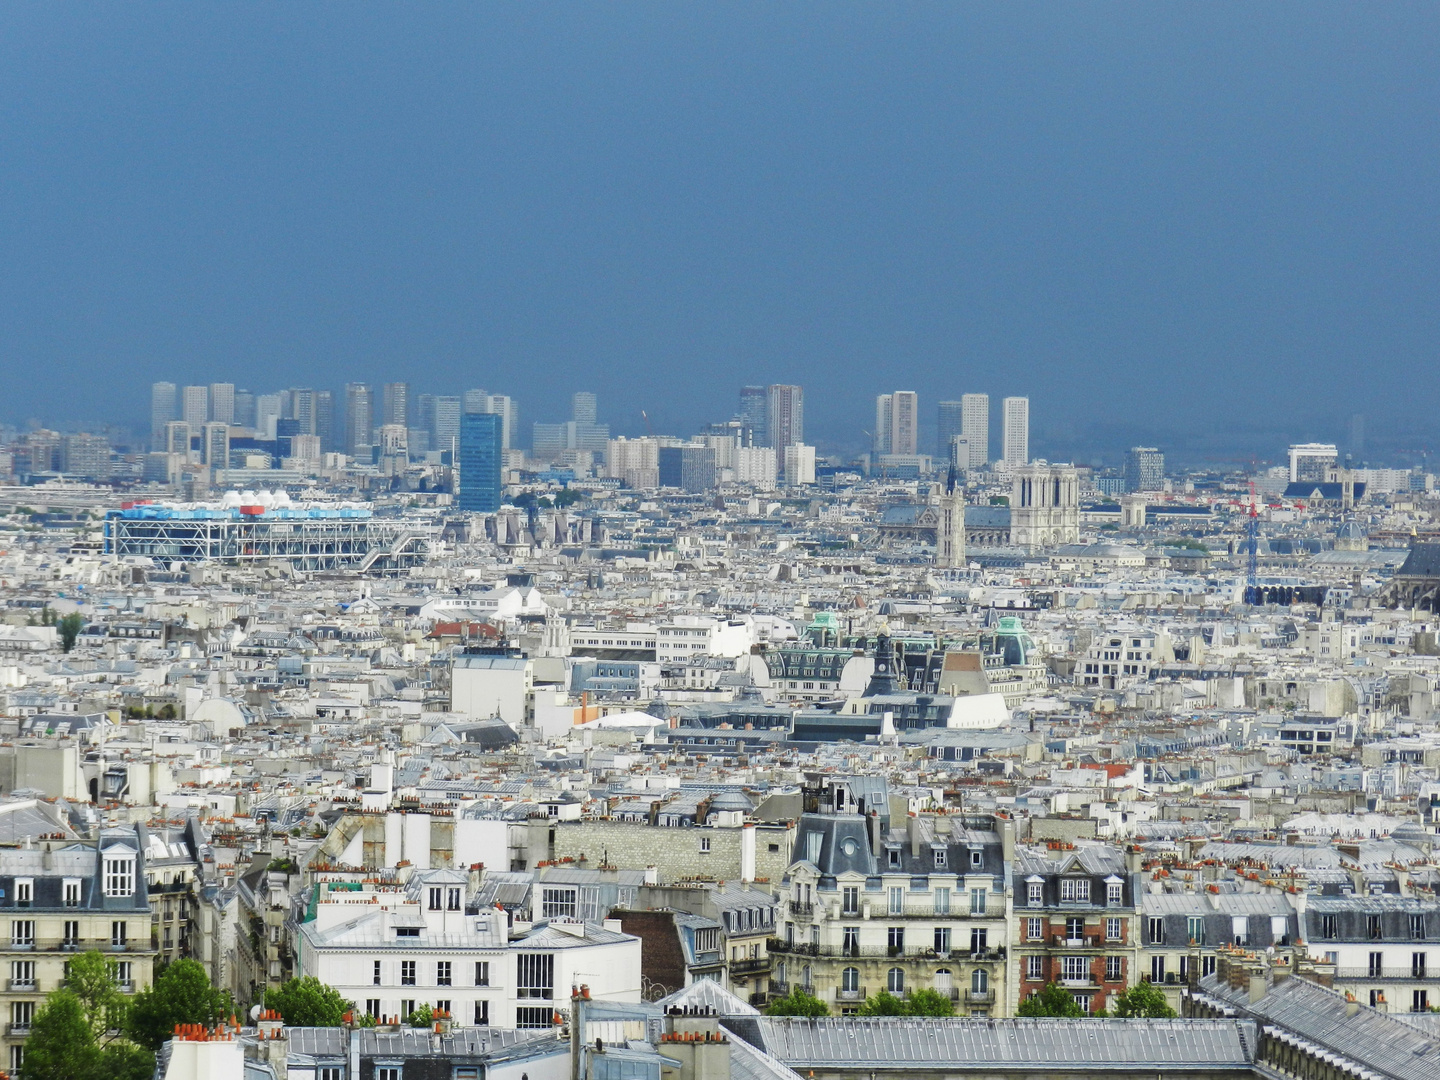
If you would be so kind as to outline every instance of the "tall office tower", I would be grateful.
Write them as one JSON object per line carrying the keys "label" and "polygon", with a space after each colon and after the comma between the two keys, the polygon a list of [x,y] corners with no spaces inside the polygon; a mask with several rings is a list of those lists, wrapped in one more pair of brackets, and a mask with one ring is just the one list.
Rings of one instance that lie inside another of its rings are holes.
{"label": "tall office tower", "polygon": [[165,440],[162,448],[164,452],[188,457],[191,447],[190,426],[182,420],[167,422],[165,434]]}
{"label": "tall office tower", "polygon": [[872,451],[877,454],[889,454],[891,443],[891,428],[893,405],[893,395],[883,394],[876,397],[875,418],[872,442]]}
{"label": "tall office tower", "polygon": [[371,457],[371,443],[373,424],[373,391],[369,385],[361,383],[347,383],[345,390],[346,394],[345,453],[360,461],[369,461]]}
{"label": "tall office tower", "polygon": [[[290,388],[289,393],[289,409],[288,418],[298,421],[300,434],[315,434],[315,391],[311,388]],[[371,407],[373,412],[373,393],[371,399]],[[367,436],[365,440],[367,444],[370,440]]]}
{"label": "tall office tower", "polygon": [[277,437],[277,426],[284,413],[284,400],[281,394],[263,394],[256,397],[255,406],[255,419],[254,428],[257,439],[269,441]]}
{"label": "tall office tower", "polygon": [[1028,445],[1029,431],[1028,415],[1029,401],[1027,397],[1006,397],[1002,401],[1003,419],[1003,458],[1006,465],[1011,468],[1021,468],[1029,463],[1029,449]]}
{"label": "tall office tower", "polygon": [[967,440],[969,451],[969,469],[983,469],[990,461],[989,450],[989,433],[990,421],[989,396],[985,394],[964,394],[961,399],[962,409],[962,433]]}
{"label": "tall office tower", "polygon": [[578,423],[593,424],[597,423],[597,401],[595,393],[582,391],[572,394],[572,420]]}
{"label": "tall office tower", "polygon": [[234,425],[253,430],[256,423],[256,399],[253,393],[244,389],[240,389],[235,392]]}
{"label": "tall office tower", "polygon": [[465,414],[460,417],[456,502],[460,510],[469,512],[492,513],[498,510],[501,502],[503,449],[501,445],[501,418],[493,413],[480,414]]}
{"label": "tall office tower", "polygon": [[235,387],[233,383],[212,383],[209,388],[210,410],[210,420],[231,424],[235,423]]}
{"label": "tall office tower", "polygon": [[177,403],[176,384],[169,382],[157,382],[152,384],[151,417],[151,450],[159,451],[164,448],[166,425],[177,418]]}
{"label": "tall office tower", "polygon": [[[954,439],[964,434],[962,401],[940,401],[938,405],[937,418],[936,457],[952,460],[952,444]],[[966,461],[957,463],[962,470],[968,468],[968,457]]]}
{"label": "tall office tower", "polygon": [[777,449],[777,458],[784,447],[804,442],[803,417],[803,388],[797,385],[774,384],[767,387],[767,409],[768,445]]}
{"label": "tall office tower", "polygon": [[419,397],[419,424],[429,432],[429,450],[456,454],[463,412],[461,396],[427,395]]}
{"label": "tall office tower", "polygon": [[879,454],[914,455],[918,453],[918,394],[910,391],[897,391],[890,394],[879,395],[876,399],[876,424],[874,450]]}
{"label": "tall office tower", "polygon": [[201,450],[203,463],[214,469],[227,469],[229,465],[229,454],[230,444],[228,423],[220,421],[206,422],[202,430]]}
{"label": "tall office tower", "polygon": [[320,438],[322,451],[327,452],[338,452],[335,443],[334,404],[333,393],[329,390],[319,390],[314,395],[314,429],[312,433]]}
{"label": "tall office tower", "polygon": [[198,430],[209,420],[209,387],[201,385],[184,387],[183,393],[181,417],[193,429]]}
{"label": "tall office tower", "polygon": [[1124,468],[1124,483],[1126,491],[1131,492],[1156,491],[1163,490],[1165,477],[1164,454],[1156,447],[1134,447],[1127,451]]}
{"label": "tall office tower", "polygon": [[892,407],[890,428],[891,446],[890,453],[900,455],[918,455],[918,393],[911,391],[896,391],[891,396]]}
{"label": "tall office tower", "polygon": [[409,385],[403,382],[385,383],[382,392],[382,407],[378,426],[392,426],[409,427]]}
{"label": "tall office tower", "polygon": [[738,417],[742,426],[743,445],[763,446],[767,444],[768,436],[768,395],[765,386],[743,386],[740,392]]}
{"label": "tall office tower", "polygon": [[489,412],[488,404],[490,395],[483,389],[471,389],[464,392],[462,396],[463,400],[463,414],[479,414]]}
{"label": "tall office tower", "polygon": [[507,450],[514,448],[514,438],[519,429],[518,424],[518,405],[512,397],[505,395],[489,395],[484,411],[500,416],[502,421],[502,447]]}

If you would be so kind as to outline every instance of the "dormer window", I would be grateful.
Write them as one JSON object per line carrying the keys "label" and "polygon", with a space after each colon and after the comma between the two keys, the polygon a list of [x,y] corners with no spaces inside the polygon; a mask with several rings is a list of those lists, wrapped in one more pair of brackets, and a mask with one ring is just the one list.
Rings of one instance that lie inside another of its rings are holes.
{"label": "dormer window", "polygon": [[81,900],[81,881],[77,879],[63,879],[62,900],[65,907],[79,907]]}
{"label": "dormer window", "polygon": [[972,868],[981,868],[983,861],[983,855],[981,851],[973,849],[970,853],[970,862]]}
{"label": "dormer window", "polygon": [[1107,904],[1111,906],[1116,906],[1123,903],[1123,881],[1115,878],[1111,878],[1106,880],[1107,891],[1106,895],[1107,899]]}
{"label": "dormer window", "polygon": [[937,848],[934,852],[934,864],[937,869],[945,868],[946,864],[946,850],[943,848]]}
{"label": "dormer window", "polygon": [[901,865],[901,851],[897,848],[888,848],[889,862],[889,866],[893,868],[899,868]]}
{"label": "dormer window", "polygon": [[1038,881],[1028,882],[1028,905],[1034,907],[1043,906],[1043,883]]}
{"label": "dormer window", "polygon": [[23,878],[16,878],[14,884],[14,898],[16,907],[29,907],[33,902],[33,879]]}
{"label": "dormer window", "polygon": [[1061,902],[1073,902],[1088,903],[1090,899],[1090,880],[1085,878],[1061,878]]}
{"label": "dormer window", "polygon": [[122,856],[106,856],[104,860],[104,892],[107,897],[117,897],[132,896],[135,891],[135,858],[132,853]]}

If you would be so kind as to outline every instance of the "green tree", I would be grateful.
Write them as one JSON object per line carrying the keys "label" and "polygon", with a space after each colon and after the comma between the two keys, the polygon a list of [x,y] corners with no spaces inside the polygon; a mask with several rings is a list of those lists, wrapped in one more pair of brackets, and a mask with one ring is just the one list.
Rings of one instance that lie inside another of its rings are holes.
{"label": "green tree", "polygon": [[345,1013],[354,1011],[354,1003],[343,999],[335,989],[321,982],[313,975],[289,980],[277,989],[266,991],[264,998],[265,1007],[279,1012],[287,1026],[336,1027],[342,1025]]}
{"label": "green tree", "polygon": [[874,995],[867,998],[858,1011],[859,1015],[866,1016],[901,1016],[909,1014],[906,1001],[887,990],[882,989]]}
{"label": "green tree", "polygon": [[127,1002],[118,985],[116,963],[97,950],[91,950],[75,956],[66,966],[66,986],[79,1001],[94,1037],[99,1040],[109,1031],[123,1026]]}
{"label": "green tree", "polygon": [[67,653],[72,650],[80,632],[83,628],[83,616],[76,612],[65,615],[57,624],[63,651]]}
{"label": "green tree", "polygon": [[1118,1018],[1175,1018],[1178,1014],[1168,1003],[1162,991],[1149,982],[1141,982],[1131,987],[1115,999],[1111,1015]]}
{"label": "green tree", "polygon": [[155,1056],[151,1051],[127,1041],[117,1040],[105,1046],[100,1055],[99,1067],[93,1080],[152,1080],[155,1073]]}
{"label": "green tree", "polygon": [[1053,982],[1046,985],[1043,990],[1023,1001],[1017,1009],[1017,1016],[1057,1018],[1070,1017],[1083,1017],[1084,1013],[1071,994]]}
{"label": "green tree", "polygon": [[176,1024],[199,1024],[211,1026],[227,1021],[236,1011],[230,993],[213,988],[202,964],[192,959],[181,959],[165,966],[156,977],[153,986],[135,996],[128,1012],[124,1029],[127,1036],[141,1047],[156,1050],[171,1036]]}
{"label": "green tree", "polygon": [[954,1007],[949,995],[930,988],[923,988],[914,991],[905,998],[906,1014],[914,1016],[945,1017],[954,1016]]}
{"label": "green tree", "polygon": [[434,1021],[434,1013],[430,1004],[422,1004],[405,1018],[404,1023],[413,1028],[429,1028]]}
{"label": "green tree", "polygon": [[824,1017],[830,1013],[826,1004],[801,987],[797,985],[790,993],[774,1000],[766,1009],[766,1015],[780,1016]]}
{"label": "green tree", "polygon": [[20,1072],[21,1080],[92,1080],[97,1076],[101,1062],[101,1053],[96,1044],[95,1036],[81,1000],[75,993],[63,989],[51,993],[33,1018],[30,1034],[26,1042],[22,1067]]}

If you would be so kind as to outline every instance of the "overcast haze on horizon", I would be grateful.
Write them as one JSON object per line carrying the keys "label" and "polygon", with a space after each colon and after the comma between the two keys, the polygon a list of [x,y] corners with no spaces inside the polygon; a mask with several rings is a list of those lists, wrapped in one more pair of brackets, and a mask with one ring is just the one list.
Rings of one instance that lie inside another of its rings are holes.
{"label": "overcast haze on horizon", "polygon": [[1371,441],[1401,450],[1433,444],[1440,393],[1440,8],[1433,4],[1204,4],[775,5],[6,5],[0,26],[0,420],[145,422],[150,381],[233,381],[250,390],[408,380],[417,394],[480,387],[519,398],[523,422],[563,418],[571,391],[591,388],[616,431],[641,434],[641,408],[659,430],[682,434],[731,414],[742,383],[800,382],[810,442],[858,450],[878,392],[917,389],[928,425],[937,401],[971,391],[1030,396],[1035,451],[1060,454],[1147,437],[1214,453],[1288,438],[1341,437],[1349,413],[1366,412]]}

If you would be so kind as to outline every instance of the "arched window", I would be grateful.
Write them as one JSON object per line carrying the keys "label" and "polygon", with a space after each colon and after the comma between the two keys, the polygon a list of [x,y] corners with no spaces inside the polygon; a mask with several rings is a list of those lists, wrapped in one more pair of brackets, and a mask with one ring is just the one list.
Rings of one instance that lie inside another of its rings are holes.
{"label": "arched window", "polygon": [[842,970],[842,991],[849,993],[857,993],[859,988],[859,973],[858,968],[852,967],[848,967]]}
{"label": "arched window", "polygon": [[971,989],[974,994],[982,995],[986,993],[988,989],[988,972],[982,968],[976,968],[972,973],[972,984]]}
{"label": "arched window", "polygon": [[903,969],[895,967],[889,970],[887,978],[887,988],[892,993],[899,994],[903,994],[905,989],[905,979]]}

